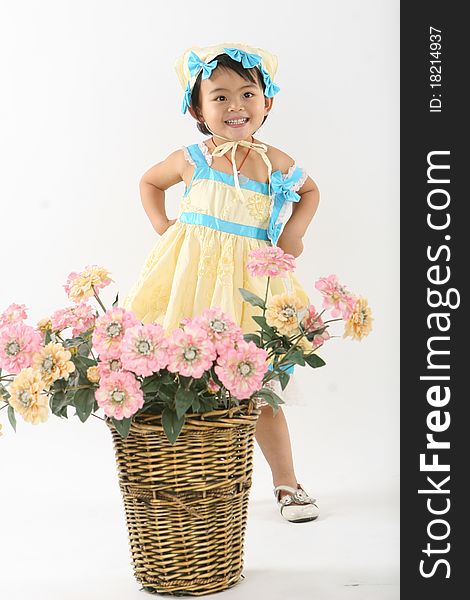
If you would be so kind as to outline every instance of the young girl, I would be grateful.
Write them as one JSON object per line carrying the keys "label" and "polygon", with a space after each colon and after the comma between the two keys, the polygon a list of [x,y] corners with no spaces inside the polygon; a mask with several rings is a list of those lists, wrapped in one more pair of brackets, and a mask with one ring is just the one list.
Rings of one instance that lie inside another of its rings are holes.
{"label": "young girl", "polygon": [[[252,318],[256,309],[243,300],[238,288],[245,288],[264,298],[266,279],[250,276],[245,266],[250,250],[276,244],[285,252],[298,257],[303,249],[302,239],[318,207],[319,193],[313,180],[284,152],[253,137],[272,110],[273,97],[280,89],[273,81],[277,68],[277,58],[267,51],[244,44],[227,43],[208,47],[190,47],[175,63],[176,72],[184,90],[182,112],[189,110],[200,132],[208,136],[205,140],[177,150],[143,174],[140,185],[143,206],[155,230],[161,236],[148,256],[137,281],[123,302],[123,307],[134,312],[143,323],[157,322],[167,331],[177,328],[183,318],[199,315],[206,308],[219,307],[238,323],[244,333],[253,332],[257,326]],[[272,408],[264,401],[258,401],[261,410],[256,429],[256,439],[272,471],[274,492],[282,517],[293,522],[310,521],[318,517],[319,510],[315,499],[309,497],[297,480],[294,470],[288,428],[282,407],[274,417]],[[268,299],[275,294],[294,293],[308,305],[309,299],[296,277],[290,272],[287,279],[271,278]],[[165,209],[165,190],[182,181],[186,184],[177,219],[168,220]],[[282,397],[279,382],[275,381],[273,389]],[[284,225],[290,207],[293,213]]]}

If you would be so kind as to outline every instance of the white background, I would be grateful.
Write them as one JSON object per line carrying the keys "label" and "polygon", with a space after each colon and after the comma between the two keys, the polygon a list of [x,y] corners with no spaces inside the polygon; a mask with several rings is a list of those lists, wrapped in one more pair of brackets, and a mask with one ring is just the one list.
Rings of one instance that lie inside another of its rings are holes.
{"label": "white background", "polygon": [[[304,239],[305,248],[295,271],[314,303],[320,300],[312,282],[333,272],[353,291],[367,296],[374,311],[374,332],[361,343],[334,338],[323,351],[326,368],[297,371],[301,406],[286,407],[298,480],[319,500],[321,515],[319,521],[295,525],[283,521],[274,502],[270,470],[257,446],[245,557],[245,581],[224,594],[237,599],[264,593],[273,599],[295,594],[297,598],[398,598],[399,400],[398,396],[399,292],[399,103],[399,4],[397,0],[319,1],[224,3],[200,1],[2,1],[0,12],[0,57],[2,92],[0,99],[0,150],[1,252],[0,313],[11,302],[27,304],[30,325],[68,303],[63,287],[68,274],[92,263],[109,268],[115,283],[102,294],[109,307],[117,294],[123,299],[158,237],[141,207],[138,183],[143,172],[182,145],[203,140],[189,114],[181,115],[182,90],[173,69],[174,61],[188,46],[240,41],[267,49],[280,58],[276,82],[281,88],[267,121],[256,136],[290,154],[315,180],[321,191],[320,207]],[[4,434],[1,438],[0,594],[9,599],[141,598],[131,571],[124,518],[110,434],[102,422],[92,418],[82,425],[76,416],[68,421],[56,419],[35,427],[20,421],[15,436],[2,410],[0,416]],[[182,183],[167,192],[167,215],[174,219],[183,190]]]}

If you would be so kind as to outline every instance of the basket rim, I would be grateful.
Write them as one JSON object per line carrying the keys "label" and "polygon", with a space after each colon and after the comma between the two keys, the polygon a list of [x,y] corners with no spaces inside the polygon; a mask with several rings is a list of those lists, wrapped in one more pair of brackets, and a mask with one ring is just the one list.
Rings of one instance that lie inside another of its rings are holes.
{"label": "basket rim", "polygon": [[[250,402],[249,404],[245,404],[228,408],[223,408],[201,413],[185,413],[185,421],[183,428],[191,425],[196,426],[206,425],[207,426],[213,426],[224,423],[227,425],[246,422],[246,420],[256,420],[261,413],[260,409]],[[163,430],[162,419],[162,413],[144,413],[133,416],[131,424],[131,428],[136,429],[142,429],[147,427],[156,428]],[[104,419],[106,423],[110,428],[115,429],[111,417],[105,415]]]}

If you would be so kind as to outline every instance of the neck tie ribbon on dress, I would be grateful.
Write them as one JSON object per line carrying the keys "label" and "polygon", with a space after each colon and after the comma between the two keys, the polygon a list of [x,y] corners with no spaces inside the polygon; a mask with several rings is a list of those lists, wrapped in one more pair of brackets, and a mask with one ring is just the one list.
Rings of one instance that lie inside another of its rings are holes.
{"label": "neck tie ribbon on dress", "polygon": [[239,182],[238,173],[235,159],[237,147],[240,146],[250,148],[259,154],[263,161],[266,165],[268,170],[268,192],[271,197],[271,182],[272,166],[267,156],[267,147],[265,144],[249,142],[244,140],[229,140],[226,138],[216,135],[222,139],[227,140],[226,143],[217,146],[211,153],[213,157],[222,156],[230,150],[231,150],[231,162],[232,164],[235,187],[239,196],[243,199],[243,196]]}

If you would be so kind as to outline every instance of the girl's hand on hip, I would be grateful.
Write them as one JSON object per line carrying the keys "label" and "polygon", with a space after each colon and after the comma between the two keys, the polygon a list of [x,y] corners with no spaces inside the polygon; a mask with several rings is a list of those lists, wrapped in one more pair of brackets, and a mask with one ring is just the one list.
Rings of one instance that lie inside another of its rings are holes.
{"label": "girl's hand on hip", "polygon": [[167,231],[167,229],[168,229],[175,223],[177,219],[171,219],[167,221],[165,228],[162,232],[161,235]]}
{"label": "girl's hand on hip", "polygon": [[290,254],[296,258],[301,254],[304,248],[302,238],[297,235],[290,233],[288,229],[285,228],[278,240],[278,246],[286,253]]}

